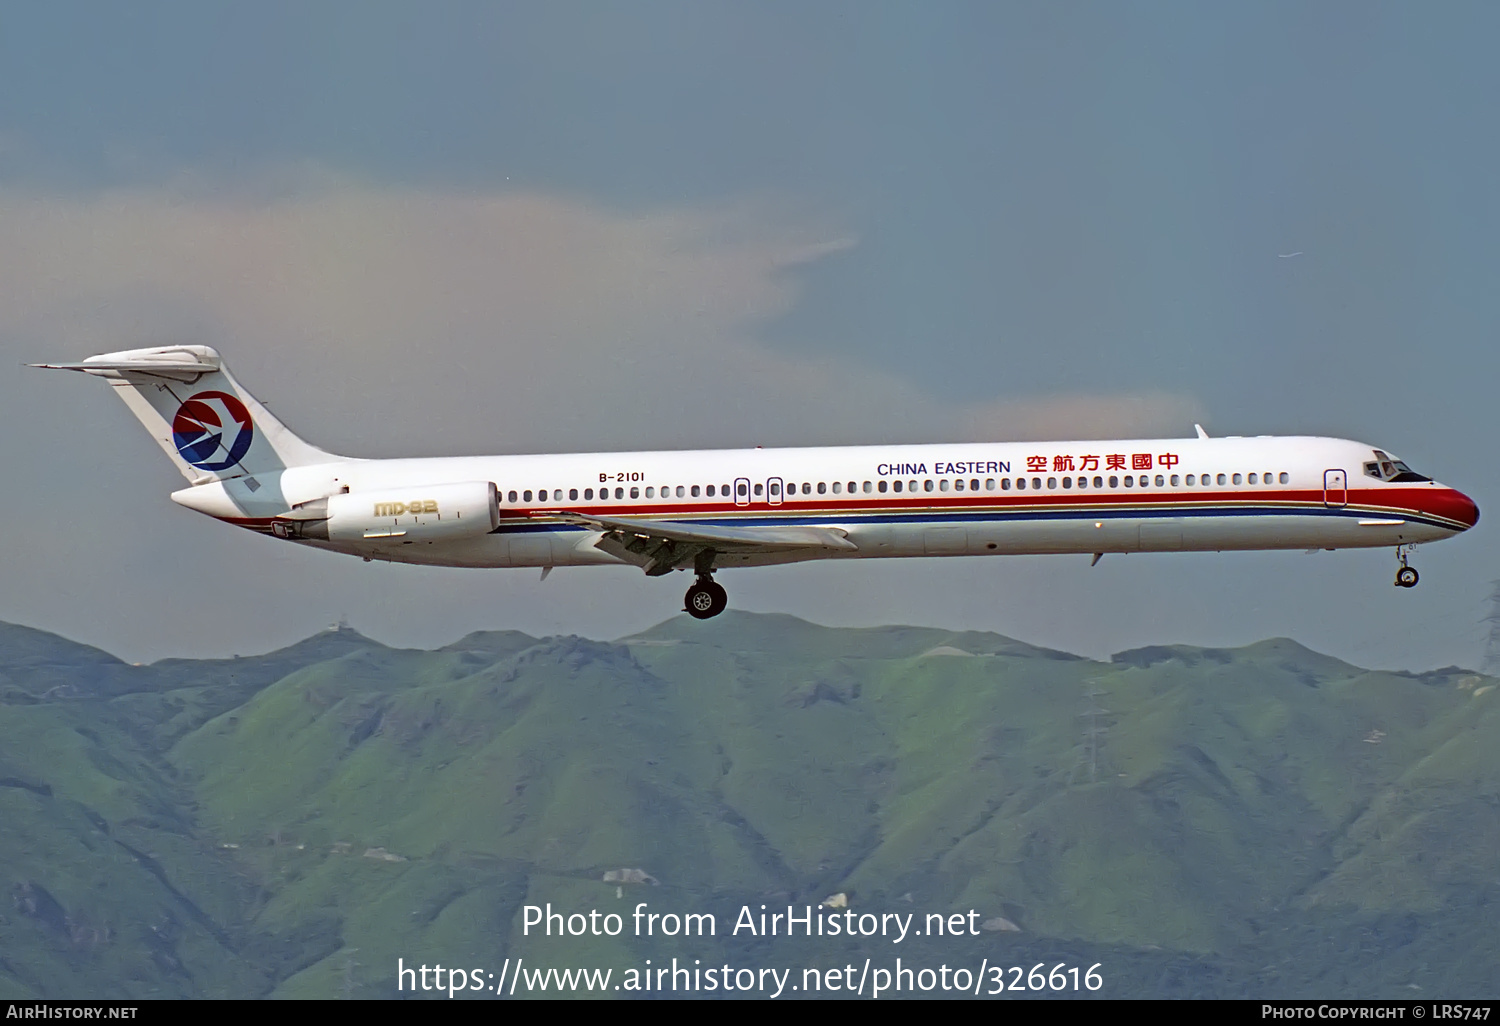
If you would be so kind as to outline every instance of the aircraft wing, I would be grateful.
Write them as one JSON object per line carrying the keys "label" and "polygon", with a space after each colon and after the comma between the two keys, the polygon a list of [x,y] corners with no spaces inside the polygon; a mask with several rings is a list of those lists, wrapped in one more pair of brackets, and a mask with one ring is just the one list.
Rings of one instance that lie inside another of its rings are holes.
{"label": "aircraft wing", "polygon": [[533,516],[554,519],[600,531],[603,535],[595,545],[605,551],[643,567],[648,575],[659,576],[678,568],[694,566],[698,555],[705,553],[782,552],[811,549],[830,551],[857,551],[857,546],[838,529],[809,526],[723,527],[642,518],[597,516],[571,511],[536,511]]}

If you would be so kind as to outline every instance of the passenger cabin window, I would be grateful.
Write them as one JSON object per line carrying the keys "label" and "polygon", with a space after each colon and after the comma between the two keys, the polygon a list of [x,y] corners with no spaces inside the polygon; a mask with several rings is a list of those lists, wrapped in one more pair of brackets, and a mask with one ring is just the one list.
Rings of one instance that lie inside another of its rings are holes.
{"label": "passenger cabin window", "polygon": [[[985,484],[985,489],[988,491],[994,491],[996,488],[996,479],[986,479]],[[1005,479],[1005,487],[1008,487],[1008,479]]]}
{"label": "passenger cabin window", "polygon": [[1279,475],[1279,483],[1285,484],[1289,483],[1289,474],[1285,472],[1281,472]]}
{"label": "passenger cabin window", "polygon": [[1227,478],[1225,474],[1221,473],[1217,475],[1216,480],[1218,485],[1225,485],[1227,482]]}

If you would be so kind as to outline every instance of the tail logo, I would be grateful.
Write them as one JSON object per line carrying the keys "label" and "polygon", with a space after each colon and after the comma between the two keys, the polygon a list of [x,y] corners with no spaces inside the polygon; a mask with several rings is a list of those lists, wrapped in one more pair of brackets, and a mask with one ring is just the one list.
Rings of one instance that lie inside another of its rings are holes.
{"label": "tail logo", "polygon": [[237,397],[220,391],[203,391],[184,401],[175,414],[172,425],[174,441],[181,457],[194,467],[209,471],[222,471],[238,463],[248,451],[253,441],[254,429],[249,411]]}

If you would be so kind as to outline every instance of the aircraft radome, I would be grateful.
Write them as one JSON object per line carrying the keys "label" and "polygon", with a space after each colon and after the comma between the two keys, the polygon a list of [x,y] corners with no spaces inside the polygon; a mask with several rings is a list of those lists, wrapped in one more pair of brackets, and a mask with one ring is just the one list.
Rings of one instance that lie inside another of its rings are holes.
{"label": "aircraft radome", "polygon": [[215,350],[202,346],[167,346],[98,355],[79,363],[34,365],[86,372],[111,384],[191,484],[170,496],[183,506],[275,538],[376,560],[465,567],[543,567],[630,564],[653,576],[692,571],[685,610],[699,619],[718,615],[728,603],[715,571],[809,560],[1068,553],[1093,554],[1162,551],[1394,547],[1398,560],[1397,585],[1412,587],[1419,576],[1408,560],[1411,546],[1460,534],[1478,522],[1478,508],[1466,495],[1415,472],[1387,451],[1360,442],[1323,437],[1209,437],[1198,427],[1196,438],[524,455],[360,460],[328,454],[295,436],[235,380]]}

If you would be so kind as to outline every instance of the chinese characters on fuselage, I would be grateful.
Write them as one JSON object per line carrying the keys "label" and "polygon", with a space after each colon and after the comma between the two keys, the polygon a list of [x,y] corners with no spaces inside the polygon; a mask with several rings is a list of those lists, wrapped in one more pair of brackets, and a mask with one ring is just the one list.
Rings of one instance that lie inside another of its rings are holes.
{"label": "chinese characters on fuselage", "polygon": [[1165,453],[1154,456],[1149,453],[1113,454],[1055,455],[1050,457],[1043,455],[1028,456],[1026,460],[1028,473],[1052,472],[1099,471],[1102,459],[1104,470],[1150,470],[1156,467],[1170,469],[1178,465],[1180,459],[1175,453]]}

